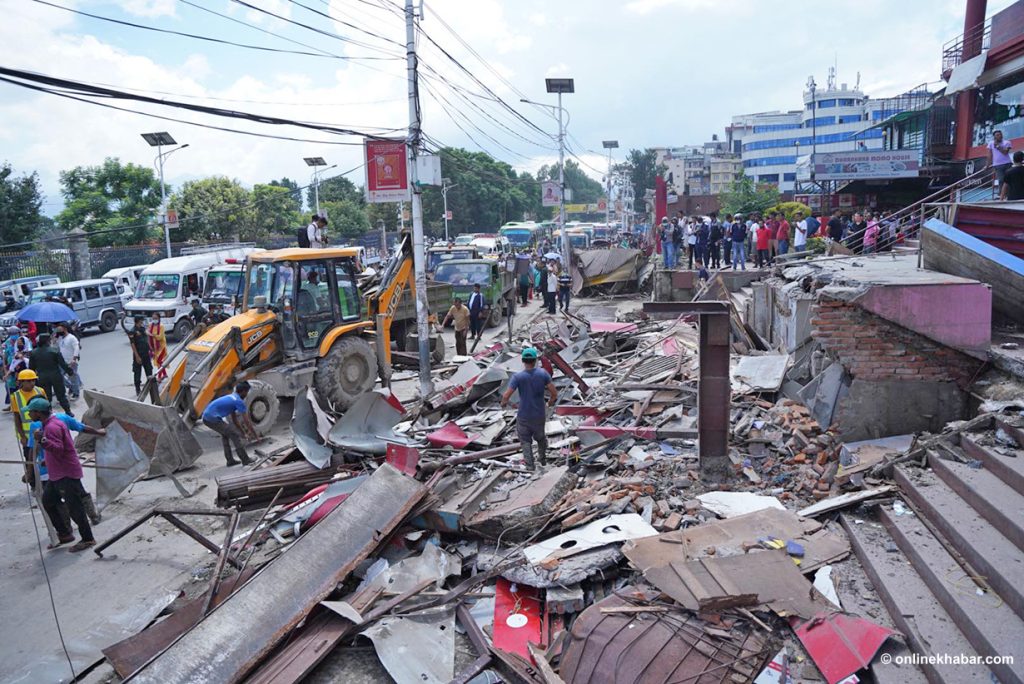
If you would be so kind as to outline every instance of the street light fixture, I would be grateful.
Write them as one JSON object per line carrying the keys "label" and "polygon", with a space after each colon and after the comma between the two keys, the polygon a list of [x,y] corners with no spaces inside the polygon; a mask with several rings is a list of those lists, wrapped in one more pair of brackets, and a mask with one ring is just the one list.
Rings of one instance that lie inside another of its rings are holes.
{"label": "street light fixture", "polygon": [[178,144],[168,132],[153,132],[140,134],[151,147],[157,147],[158,155],[155,162],[159,170],[161,198],[161,223],[165,238],[166,254],[169,259],[172,255],[170,236],[166,218],[166,193],[164,179],[163,163],[165,158],[176,151],[189,147],[187,143],[163,153],[163,147]]}
{"label": "street light fixture", "polygon": [[559,154],[559,183],[561,191],[559,198],[559,227],[561,235],[563,261],[562,266],[565,270],[570,268],[570,243],[565,226],[566,222],[565,205],[565,184],[564,167],[565,136],[563,123],[564,111],[562,104],[562,95],[566,93],[574,93],[574,80],[570,78],[545,78],[546,89],[548,93],[556,93],[558,97],[558,132]]}
{"label": "street light fixture", "polygon": [[607,140],[602,142],[603,148],[608,149],[608,167],[606,187],[606,225],[610,230],[611,192],[611,158],[612,154],[611,150],[619,147],[618,141],[614,140]]}
{"label": "street light fixture", "polygon": [[325,167],[327,164],[323,157],[306,157],[303,158],[306,165],[314,169],[313,180],[315,199],[315,212],[318,217],[320,215],[319,194],[319,167]]}
{"label": "street light fixture", "polygon": [[457,187],[458,184],[451,184],[450,178],[442,178],[442,191],[444,215],[445,237],[445,241],[449,242],[449,221],[447,203],[447,191],[452,188]]}

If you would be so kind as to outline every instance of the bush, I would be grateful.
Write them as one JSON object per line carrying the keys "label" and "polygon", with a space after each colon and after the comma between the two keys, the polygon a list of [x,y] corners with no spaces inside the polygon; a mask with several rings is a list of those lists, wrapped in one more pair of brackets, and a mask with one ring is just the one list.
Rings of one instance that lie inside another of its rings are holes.
{"label": "bush", "polygon": [[772,207],[766,211],[766,214],[770,213],[781,212],[789,223],[793,223],[795,216],[798,211],[802,212],[804,217],[810,216],[811,210],[809,206],[798,202],[782,202]]}
{"label": "bush", "polygon": [[807,240],[805,251],[810,251],[816,253],[824,254],[826,249],[826,244],[824,238],[818,237],[812,237]]}

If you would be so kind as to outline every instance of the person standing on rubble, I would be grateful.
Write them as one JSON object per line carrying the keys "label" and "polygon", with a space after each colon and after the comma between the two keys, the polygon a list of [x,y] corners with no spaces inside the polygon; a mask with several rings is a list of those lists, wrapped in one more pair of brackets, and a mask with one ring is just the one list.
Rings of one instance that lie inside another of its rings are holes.
{"label": "person standing on rubble", "polygon": [[460,356],[467,356],[467,335],[469,328],[470,313],[467,307],[463,306],[461,298],[456,297],[453,304],[447,313],[442,323],[442,329],[451,320],[454,326],[456,349],[456,354]]}
{"label": "person standing on rubble", "polygon": [[556,313],[556,302],[558,286],[558,277],[560,273],[560,268],[558,262],[554,259],[550,259],[547,271],[547,279],[545,287],[545,299],[547,306],[548,313],[552,315]]}
{"label": "person standing on rubble", "polygon": [[[546,462],[547,439],[545,434],[546,408],[555,406],[558,396],[550,374],[542,368],[537,367],[538,351],[531,346],[522,350],[521,358],[525,369],[516,373],[511,378],[508,388],[503,395],[500,402],[502,407],[506,407],[513,393],[519,392],[516,429],[522,448],[526,467],[534,471],[536,465],[533,452],[533,442],[537,441],[538,459],[542,465]],[[549,396],[546,407],[544,400],[545,391]]]}
{"label": "person standing on rubble", "polygon": [[228,466],[233,466],[238,464],[231,454],[231,447],[233,442],[237,454],[243,465],[249,465],[251,461],[242,442],[242,435],[245,434],[256,440],[257,435],[248,413],[245,399],[250,389],[249,383],[243,380],[235,385],[235,392],[216,399],[208,404],[202,415],[203,424],[221,436],[225,458]]}
{"label": "person standing on rubble", "polygon": [[486,312],[489,307],[482,293],[480,284],[475,284],[468,300],[469,322],[469,326],[470,336],[477,340],[481,339],[485,318],[486,320]]}

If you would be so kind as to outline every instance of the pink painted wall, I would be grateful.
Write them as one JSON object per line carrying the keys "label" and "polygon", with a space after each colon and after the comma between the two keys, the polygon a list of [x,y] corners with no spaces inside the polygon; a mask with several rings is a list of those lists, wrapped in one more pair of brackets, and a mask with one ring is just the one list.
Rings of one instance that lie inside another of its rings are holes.
{"label": "pink painted wall", "polygon": [[868,311],[947,346],[975,355],[987,353],[991,343],[991,326],[992,296],[990,287],[980,283],[956,283],[948,284],[875,286],[856,300],[856,304]]}

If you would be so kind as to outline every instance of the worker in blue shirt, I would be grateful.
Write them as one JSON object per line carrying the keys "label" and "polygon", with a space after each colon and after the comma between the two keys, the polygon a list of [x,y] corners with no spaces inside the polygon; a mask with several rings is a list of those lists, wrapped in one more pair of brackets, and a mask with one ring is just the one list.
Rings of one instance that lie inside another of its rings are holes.
{"label": "worker in blue shirt", "polygon": [[238,465],[238,461],[233,458],[230,446],[233,442],[237,454],[242,464],[249,465],[251,462],[241,438],[243,434],[254,441],[258,436],[249,416],[245,401],[250,389],[250,384],[244,380],[235,385],[234,392],[214,400],[208,404],[202,415],[203,424],[221,435],[225,458],[228,466]]}

